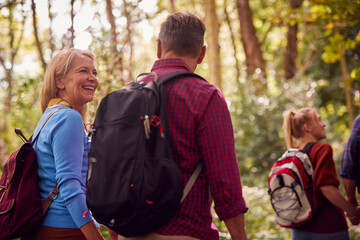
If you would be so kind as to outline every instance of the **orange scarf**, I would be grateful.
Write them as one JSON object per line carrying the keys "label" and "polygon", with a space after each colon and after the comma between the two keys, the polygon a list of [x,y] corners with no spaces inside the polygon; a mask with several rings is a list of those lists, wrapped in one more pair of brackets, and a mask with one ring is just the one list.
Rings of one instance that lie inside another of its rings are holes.
{"label": "orange scarf", "polygon": [[[60,98],[53,98],[49,101],[48,106],[48,108],[55,106],[64,106],[72,108],[72,107],[68,101],[67,103],[67,101]],[[89,132],[89,127],[90,129],[93,124],[91,123],[86,124],[85,123],[83,124],[85,129],[88,134]]]}
{"label": "orange scarf", "polygon": [[48,106],[48,108],[55,106],[64,106],[72,108],[72,107],[68,101],[67,103],[67,101],[60,98],[53,98],[49,101]]}

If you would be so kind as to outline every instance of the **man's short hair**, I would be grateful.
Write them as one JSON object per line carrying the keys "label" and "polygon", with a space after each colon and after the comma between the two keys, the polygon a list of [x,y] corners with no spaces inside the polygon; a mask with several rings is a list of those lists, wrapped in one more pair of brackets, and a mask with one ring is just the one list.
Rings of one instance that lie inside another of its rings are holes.
{"label": "man's short hair", "polygon": [[162,23],[160,28],[159,39],[161,43],[162,50],[165,52],[172,51],[176,54],[180,56],[188,56],[197,57],[201,52],[204,42],[205,25],[203,23],[198,17],[192,14],[183,12],[179,12],[168,16],[166,20]]}

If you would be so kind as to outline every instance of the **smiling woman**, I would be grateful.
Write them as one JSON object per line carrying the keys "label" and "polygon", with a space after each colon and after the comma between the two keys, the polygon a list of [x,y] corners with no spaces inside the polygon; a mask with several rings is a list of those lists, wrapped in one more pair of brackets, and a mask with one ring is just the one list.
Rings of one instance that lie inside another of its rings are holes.
{"label": "smiling woman", "polygon": [[41,107],[43,112],[48,108],[49,101],[53,98],[58,97],[68,102],[70,106],[80,112],[83,117],[85,116],[86,107],[86,103],[92,101],[94,92],[98,85],[97,73],[94,55],[90,51],[75,49],[70,49],[68,50],[60,51],[54,58],[52,61],[54,64],[50,63],[46,72],[44,82],[42,89]]}
{"label": "smiling woman", "polygon": [[98,85],[97,72],[93,59],[87,56],[81,55],[75,55],[72,61],[71,66],[65,76],[55,75],[56,86],[58,89],[57,96],[66,101],[72,106],[75,110],[80,111],[82,107],[88,102],[92,101],[94,93]]}
{"label": "smiling woman", "polygon": [[75,49],[61,50],[50,62],[45,75],[42,89],[41,102],[43,114],[35,131],[37,133],[46,119],[53,110],[58,109],[47,122],[38,136],[35,147],[38,163],[39,184],[41,199],[46,198],[51,190],[49,186],[57,184],[59,197],[52,202],[42,221],[40,228],[25,239],[75,239],[92,239],[96,240],[103,239],[86,205],[85,194],[85,181],[88,163],[88,153],[90,146],[90,141],[84,129],[82,116],[85,112],[87,103],[91,101],[98,84],[95,56],[90,51]]}

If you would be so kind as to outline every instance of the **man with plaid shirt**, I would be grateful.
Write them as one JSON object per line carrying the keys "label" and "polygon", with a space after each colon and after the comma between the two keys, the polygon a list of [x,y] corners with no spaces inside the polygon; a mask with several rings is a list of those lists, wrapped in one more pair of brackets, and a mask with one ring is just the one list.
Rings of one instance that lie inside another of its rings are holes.
{"label": "man with plaid shirt", "polygon": [[[151,233],[145,236],[130,238],[135,239],[194,240],[198,239],[219,240],[219,233],[212,221],[211,210],[212,198],[215,204],[215,210],[220,219],[224,221],[233,240],[246,240],[246,236],[244,214],[248,209],[243,197],[239,170],[235,154],[233,130],[229,111],[224,97],[218,88],[197,77],[182,77],[164,84],[167,92],[167,108],[169,123],[169,132],[174,158],[180,169],[181,179],[184,187],[200,162],[204,163],[201,173],[184,201],[175,217],[155,233]],[[204,37],[205,27],[199,18],[189,13],[176,13],[169,16],[161,26],[157,44],[157,55],[159,59],[154,64],[151,71],[156,73],[160,77],[174,72],[183,71],[194,72],[198,64],[202,62],[205,55]],[[151,81],[154,76],[146,76],[142,81]]]}

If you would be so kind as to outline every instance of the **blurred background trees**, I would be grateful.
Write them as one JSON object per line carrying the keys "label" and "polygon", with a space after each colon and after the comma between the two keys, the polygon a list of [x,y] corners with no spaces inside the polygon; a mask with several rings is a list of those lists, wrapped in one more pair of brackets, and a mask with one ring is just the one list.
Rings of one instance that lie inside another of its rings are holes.
{"label": "blurred background trees", "polygon": [[[238,161],[244,187],[244,193],[250,209],[246,216],[249,239],[290,239],[288,230],[276,227],[266,191],[269,168],[285,149],[281,128],[283,110],[308,106],[316,107],[327,124],[328,140],[334,148],[336,167],[340,167],[341,155],[353,121],[359,112],[360,102],[360,0],[205,0],[66,0],[1,0],[0,8],[0,161],[4,162],[12,151],[22,143],[13,132],[15,127],[22,128],[26,136],[30,136],[41,115],[39,100],[40,89],[47,63],[58,50],[73,47],[92,50],[97,56],[100,84],[96,96],[89,109],[89,122],[93,120],[99,102],[108,93],[135,79],[139,73],[149,71],[156,56],[156,38],[160,24],[168,14],[178,11],[187,11],[198,15],[207,24],[206,41],[208,49],[205,61],[198,67],[197,72],[219,87],[226,97],[233,121]],[[216,224],[222,232],[222,239],[228,238],[224,225],[216,219]],[[352,226],[351,235],[359,238],[359,228]]]}

